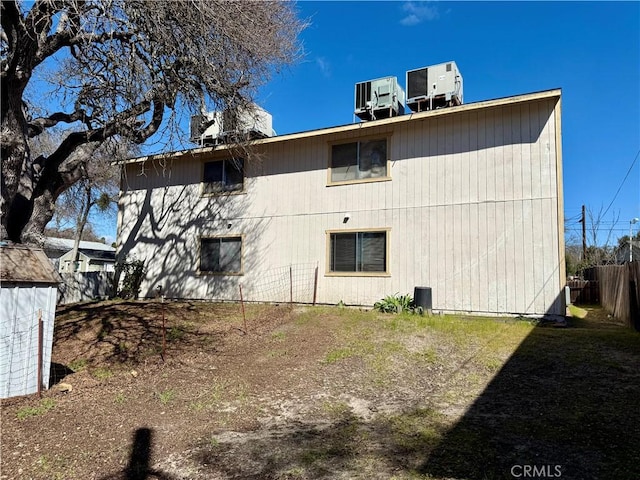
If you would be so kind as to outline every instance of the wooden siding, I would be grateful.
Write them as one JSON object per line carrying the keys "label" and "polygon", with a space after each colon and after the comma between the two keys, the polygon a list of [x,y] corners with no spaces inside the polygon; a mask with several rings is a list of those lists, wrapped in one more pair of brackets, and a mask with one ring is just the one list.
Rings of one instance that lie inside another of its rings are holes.
{"label": "wooden siding", "polygon": [[[215,197],[200,197],[201,163],[219,152],[167,159],[163,165],[153,160],[128,165],[120,202],[119,252],[148,260],[149,270],[142,294],[150,294],[159,283],[171,297],[237,299],[239,282],[249,300],[272,300],[265,285],[273,273],[290,264],[318,264],[318,302],[370,305],[386,294],[412,293],[415,286],[432,286],[434,310],[482,313],[564,314],[562,291],[564,279],[564,259],[561,249],[562,236],[559,125],[559,95],[472,109],[451,110],[448,114],[422,115],[414,120],[367,126],[366,135],[389,135],[390,181],[331,186],[327,184],[328,142],[361,138],[360,129],[339,130],[329,135],[307,136],[259,145],[260,159],[248,159],[244,194]],[[326,277],[326,230],[388,228],[390,277]],[[197,275],[200,236],[243,235],[244,276],[204,278]],[[342,222],[346,213],[351,213],[347,223]]]}

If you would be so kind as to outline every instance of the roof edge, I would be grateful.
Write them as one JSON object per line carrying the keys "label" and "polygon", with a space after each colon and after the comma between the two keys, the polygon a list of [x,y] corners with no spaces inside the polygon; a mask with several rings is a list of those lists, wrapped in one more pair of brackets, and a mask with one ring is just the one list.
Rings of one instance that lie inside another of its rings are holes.
{"label": "roof edge", "polygon": [[[313,136],[321,136],[357,130],[364,130],[381,126],[446,115],[502,106],[554,98],[561,99],[562,88],[555,88],[547,90],[469,103],[457,106],[422,112],[410,112],[404,115],[378,120],[354,123],[275,136],[250,141],[247,145],[262,145],[305,138]],[[234,145],[216,145],[218,146],[203,147],[156,154],[128,159],[122,163],[129,164],[142,163],[148,161],[158,160],[188,156],[197,156],[209,153],[220,152],[231,149]]]}

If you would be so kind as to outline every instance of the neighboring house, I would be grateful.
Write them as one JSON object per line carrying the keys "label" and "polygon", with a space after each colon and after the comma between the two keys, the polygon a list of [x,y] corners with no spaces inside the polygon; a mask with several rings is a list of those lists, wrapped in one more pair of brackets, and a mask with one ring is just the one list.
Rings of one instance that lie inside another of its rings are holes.
{"label": "neighboring house", "polygon": [[60,273],[80,272],[84,273],[89,272],[102,271],[113,272],[115,269],[115,248],[100,242],[80,241],[79,248],[79,258],[77,264],[73,264],[72,254],[74,243],[74,239],[68,239],[48,237],[45,241],[44,249],[48,257],[54,264]]}
{"label": "neighboring house", "polygon": [[59,258],[59,272],[100,272],[102,271],[111,272],[115,271],[115,249],[111,250],[97,250],[85,248],[79,249],[78,263],[74,265],[73,258],[73,251],[68,252]]}
{"label": "neighboring house", "polygon": [[[238,300],[240,284],[246,300],[273,301],[265,282],[288,265],[318,265],[319,274],[315,283],[318,303],[370,305],[385,295],[411,293],[416,286],[432,287],[433,310],[485,314],[564,315],[565,275],[562,185],[561,90],[552,90],[253,141],[250,156],[223,145],[129,160],[123,177],[118,216],[118,256],[145,259],[147,270],[141,296],[152,296],[160,284],[168,298]],[[284,274],[286,281],[297,282],[291,270]]]}

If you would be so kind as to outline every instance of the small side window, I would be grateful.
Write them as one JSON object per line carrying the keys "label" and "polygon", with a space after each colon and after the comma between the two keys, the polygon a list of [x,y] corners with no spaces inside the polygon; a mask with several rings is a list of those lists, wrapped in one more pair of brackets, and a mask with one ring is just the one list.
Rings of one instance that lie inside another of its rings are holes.
{"label": "small side window", "polygon": [[242,191],[244,187],[244,159],[226,159],[224,160],[206,162],[203,167],[203,194],[218,194],[226,192],[231,192]]}

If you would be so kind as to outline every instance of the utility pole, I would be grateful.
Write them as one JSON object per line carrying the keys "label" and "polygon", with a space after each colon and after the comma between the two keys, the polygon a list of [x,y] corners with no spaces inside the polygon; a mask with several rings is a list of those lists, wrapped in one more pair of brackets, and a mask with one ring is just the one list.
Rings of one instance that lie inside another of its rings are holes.
{"label": "utility pole", "polygon": [[583,262],[586,261],[586,250],[587,252],[586,244],[586,222],[585,205],[582,205],[582,216],[580,222],[581,224],[582,222],[582,258]]}

